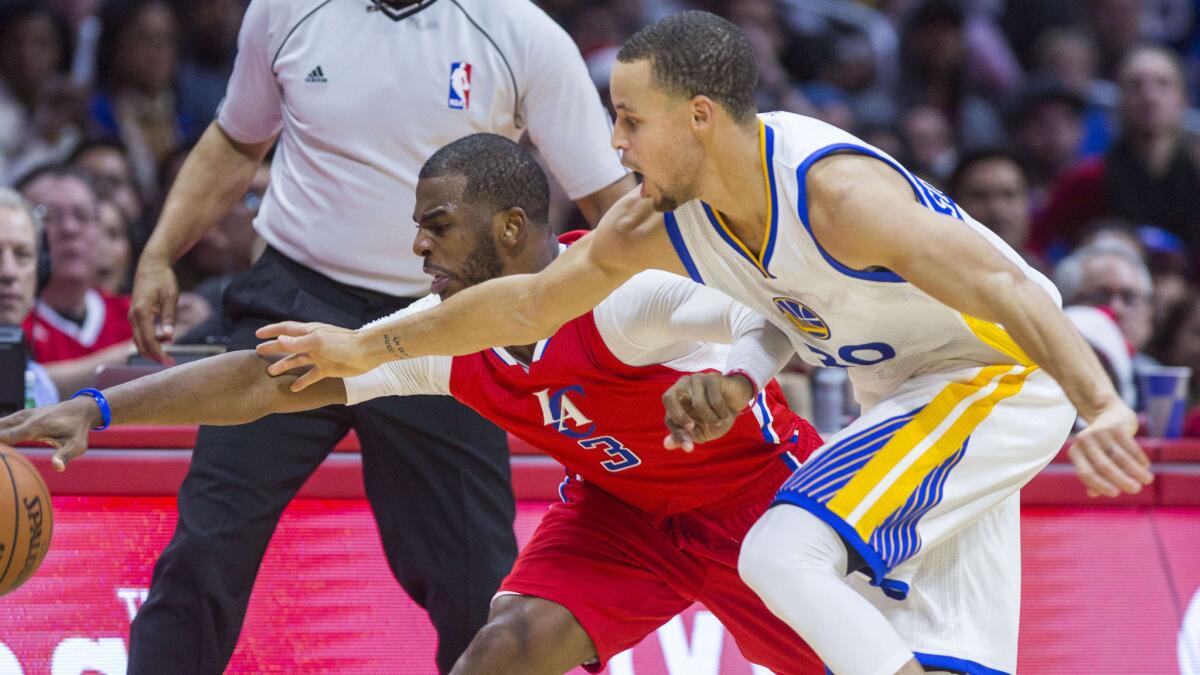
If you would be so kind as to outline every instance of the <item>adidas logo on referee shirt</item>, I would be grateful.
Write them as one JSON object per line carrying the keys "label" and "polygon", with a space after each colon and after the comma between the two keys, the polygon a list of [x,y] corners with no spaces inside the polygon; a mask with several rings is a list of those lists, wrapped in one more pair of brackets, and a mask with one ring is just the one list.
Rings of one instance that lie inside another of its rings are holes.
{"label": "adidas logo on referee shirt", "polygon": [[322,67],[318,65],[306,76],[305,81],[307,83],[328,83],[323,71]]}

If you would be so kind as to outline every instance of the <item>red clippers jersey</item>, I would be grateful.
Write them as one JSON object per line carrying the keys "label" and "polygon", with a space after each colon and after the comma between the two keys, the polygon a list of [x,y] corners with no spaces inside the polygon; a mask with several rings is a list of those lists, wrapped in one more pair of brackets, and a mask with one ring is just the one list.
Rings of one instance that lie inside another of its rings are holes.
{"label": "red clippers jersey", "polygon": [[664,514],[701,509],[719,510],[746,503],[778,488],[785,464],[793,468],[821,443],[811,426],[787,408],[779,386],[773,382],[739,417],[724,438],[698,446],[693,453],[663,448],[666,429],[661,394],[686,373],[663,365],[629,366],[609,352],[590,312],[562,326],[553,337],[538,345],[528,370],[504,351],[497,349],[454,358],[450,379],[451,392],[457,399],[525,441],[545,451],[566,466],[570,475],[576,475],[643,511]]}
{"label": "red clippers jersey", "polygon": [[23,323],[23,329],[29,342],[34,360],[41,363],[49,363],[78,358],[130,339],[132,335],[127,316],[130,306],[130,298],[126,296],[109,296],[89,289],[86,299],[86,315],[82,325],[76,324],[64,318],[49,307],[39,301]]}

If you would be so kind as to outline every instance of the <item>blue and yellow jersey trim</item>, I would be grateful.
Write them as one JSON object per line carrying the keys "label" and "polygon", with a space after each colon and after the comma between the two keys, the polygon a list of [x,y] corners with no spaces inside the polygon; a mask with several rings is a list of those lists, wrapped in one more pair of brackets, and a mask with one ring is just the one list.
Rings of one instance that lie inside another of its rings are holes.
{"label": "blue and yellow jersey trim", "polygon": [[776,278],[768,271],[778,232],[778,214],[777,189],[773,166],[773,161],[775,145],[774,130],[759,119],[759,139],[761,164],[768,196],[768,217],[763,239],[758,254],[740,240],[725,221],[721,213],[702,201],[702,206],[709,221],[724,241],[766,278]]}

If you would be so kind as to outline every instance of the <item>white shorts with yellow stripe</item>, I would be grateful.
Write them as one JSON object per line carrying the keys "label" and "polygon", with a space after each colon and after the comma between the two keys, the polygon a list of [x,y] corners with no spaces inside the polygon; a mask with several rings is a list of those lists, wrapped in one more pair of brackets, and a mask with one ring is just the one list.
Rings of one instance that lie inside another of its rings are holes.
{"label": "white shorts with yellow stripe", "polygon": [[[874,589],[864,589],[918,653],[991,665],[979,672],[1013,672],[1015,660],[1020,591],[1019,510],[1017,492],[1053,458],[1065,441],[1076,413],[1055,381],[1036,366],[997,365],[918,377],[906,382],[829,440],[781,487],[775,501],[805,508],[831,526],[848,545],[852,570],[864,573]],[[970,646],[986,639],[991,645]]]}

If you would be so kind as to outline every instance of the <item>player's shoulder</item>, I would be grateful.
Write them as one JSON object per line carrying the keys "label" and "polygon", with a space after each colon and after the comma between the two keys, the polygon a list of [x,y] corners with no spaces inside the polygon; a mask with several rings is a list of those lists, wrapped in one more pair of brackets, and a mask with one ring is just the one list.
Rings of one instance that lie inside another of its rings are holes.
{"label": "player's shoulder", "polygon": [[[520,35],[520,30],[524,30],[527,37],[531,31],[535,34],[546,28],[559,28],[557,23],[539,7],[530,0],[456,0],[453,4],[460,18],[474,23],[481,29],[489,32],[493,39],[509,38]],[[497,35],[491,35],[491,31],[495,31]]]}

